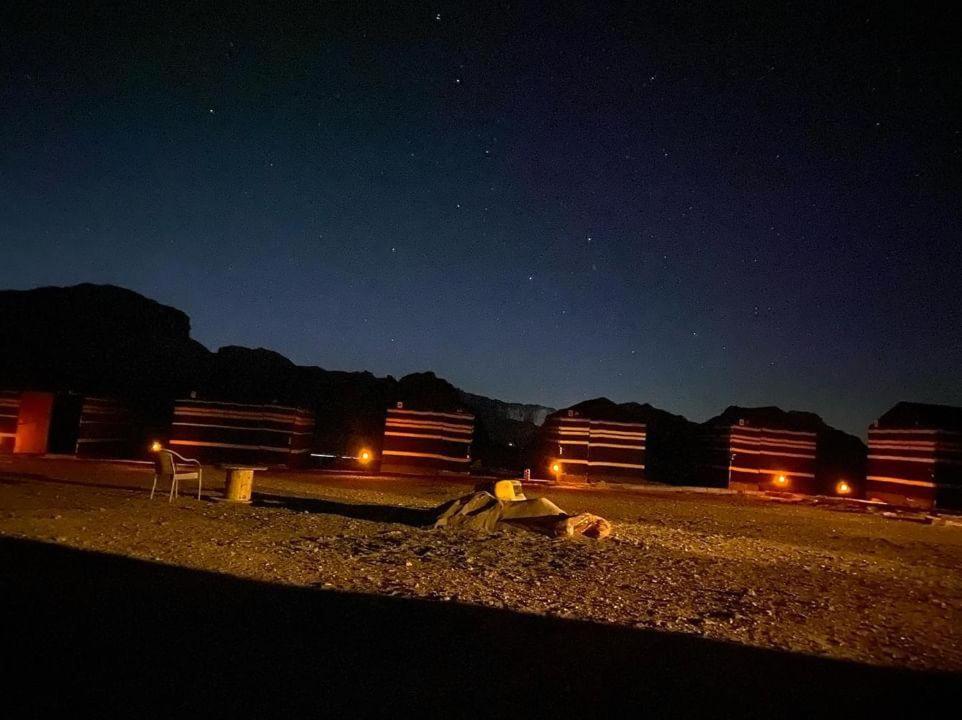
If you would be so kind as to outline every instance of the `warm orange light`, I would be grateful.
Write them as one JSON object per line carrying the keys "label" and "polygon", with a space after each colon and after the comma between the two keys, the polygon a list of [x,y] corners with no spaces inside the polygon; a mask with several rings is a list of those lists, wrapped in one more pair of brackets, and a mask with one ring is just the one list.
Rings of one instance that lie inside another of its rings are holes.
{"label": "warm orange light", "polygon": [[562,466],[560,462],[554,462],[551,466],[551,472],[555,474],[560,474],[562,470]]}
{"label": "warm orange light", "polygon": [[788,487],[789,481],[786,475],[778,475],[774,481],[775,485],[782,487]]}
{"label": "warm orange light", "polygon": [[163,448],[162,444],[158,441],[153,441],[150,447],[151,452],[158,452]]}
{"label": "warm orange light", "polygon": [[847,495],[852,493],[852,486],[844,480],[842,480],[837,483],[835,488],[837,494],[842,495]]}
{"label": "warm orange light", "polygon": [[367,464],[371,459],[371,452],[366,449],[362,449],[358,456],[358,460],[362,463]]}

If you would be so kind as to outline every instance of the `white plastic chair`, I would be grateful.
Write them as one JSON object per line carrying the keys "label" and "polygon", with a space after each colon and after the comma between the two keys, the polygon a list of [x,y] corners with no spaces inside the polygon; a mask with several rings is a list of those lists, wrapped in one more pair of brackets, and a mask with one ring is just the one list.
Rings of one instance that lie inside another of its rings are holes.
{"label": "white plastic chair", "polygon": [[202,478],[202,466],[198,460],[186,458],[173,451],[166,449],[160,449],[155,452],[155,473],[150,498],[153,499],[159,479],[170,482],[170,488],[169,503],[178,494],[179,480],[196,480],[198,484],[197,499],[201,500]]}

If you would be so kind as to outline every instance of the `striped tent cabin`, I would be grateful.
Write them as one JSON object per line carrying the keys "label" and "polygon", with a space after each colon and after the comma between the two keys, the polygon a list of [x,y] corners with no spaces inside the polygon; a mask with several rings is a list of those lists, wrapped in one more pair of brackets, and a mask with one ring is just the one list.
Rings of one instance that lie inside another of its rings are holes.
{"label": "striped tent cabin", "polygon": [[700,472],[701,484],[738,489],[780,489],[811,493],[816,492],[817,433],[811,432],[754,426],[742,419],[735,424],[727,425],[723,424],[711,425],[706,428],[704,439],[704,460]]}
{"label": "striped tent cabin", "polygon": [[544,471],[550,478],[576,482],[588,482],[589,466],[590,422],[573,411],[567,411],[562,414],[549,417],[546,421],[544,428],[547,438],[547,447],[543,452]]}
{"label": "striped tent cabin", "polygon": [[644,423],[621,422],[585,417],[572,409],[550,416],[545,425],[546,447],[542,449],[542,460],[550,477],[572,482],[592,482],[622,480],[631,481],[643,480],[645,476],[647,429]]}
{"label": "striped tent cabin", "polygon": [[192,399],[175,400],[169,445],[176,451],[204,462],[246,463],[270,466],[301,466],[306,463],[313,441],[315,420],[313,412],[301,408]]}
{"label": "striped tent cabin", "polygon": [[869,454],[866,481],[866,497],[901,506],[932,510],[940,508],[962,509],[962,408],[914,403],[899,403],[869,428],[868,435]]}
{"label": "striped tent cabin", "polygon": [[386,415],[380,465],[382,472],[408,474],[465,474],[469,472],[475,420],[474,415],[466,412],[443,412],[407,409],[400,404],[395,408],[389,408]]}
{"label": "striped tent cabin", "polygon": [[133,455],[134,435],[134,426],[129,406],[125,403],[115,399],[99,397],[84,397],[82,401],[76,444],[76,453],[77,457],[102,458],[129,458]]}
{"label": "striped tent cabin", "polygon": [[20,393],[12,391],[0,391],[0,453],[13,453],[16,439],[20,401]]}

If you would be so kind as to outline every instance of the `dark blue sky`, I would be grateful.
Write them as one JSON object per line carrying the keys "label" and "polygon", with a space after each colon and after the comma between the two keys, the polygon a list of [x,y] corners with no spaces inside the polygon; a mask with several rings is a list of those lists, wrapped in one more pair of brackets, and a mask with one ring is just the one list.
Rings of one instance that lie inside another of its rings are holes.
{"label": "dark blue sky", "polygon": [[935,11],[856,4],[733,5],[707,15],[661,3],[567,12],[531,4],[490,4],[481,10],[442,3],[356,8],[355,3],[249,10],[240,5],[70,10],[37,3],[5,10],[0,20],[0,287],[18,288],[89,281],[120,284],[188,312],[201,343],[271,347],[299,363],[398,375],[430,368],[465,389],[500,398],[562,406],[594,395],[653,403],[700,421],[735,403],[811,410],[855,433],[899,399],[962,404],[962,112],[958,26]]}

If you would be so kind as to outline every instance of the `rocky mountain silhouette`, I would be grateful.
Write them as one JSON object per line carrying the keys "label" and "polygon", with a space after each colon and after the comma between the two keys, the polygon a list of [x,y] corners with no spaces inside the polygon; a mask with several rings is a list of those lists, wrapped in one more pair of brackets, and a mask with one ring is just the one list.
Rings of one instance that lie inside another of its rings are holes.
{"label": "rocky mountain silhouette", "polygon": [[227,346],[212,352],[190,336],[190,318],[183,312],[121,287],[85,284],[70,287],[46,287],[23,291],[0,291],[0,334],[5,340],[6,350],[0,354],[0,387],[115,396],[129,401],[141,414],[148,433],[169,423],[170,400],[194,394],[200,398],[256,403],[277,403],[313,408],[317,415],[316,449],[333,453],[350,453],[362,444],[379,450],[385,409],[399,402],[412,409],[469,410],[479,416],[474,446],[476,458],[495,460],[492,469],[518,464],[518,451],[538,429],[527,417],[538,417],[539,409],[520,411],[523,406],[463,392],[432,372],[416,373],[398,379],[361,372],[333,371],[314,366],[300,366],[270,349]]}
{"label": "rocky mountain silhouette", "polygon": [[[350,453],[362,445],[380,449],[385,408],[401,402],[411,409],[469,410],[477,417],[474,450],[477,470],[515,472],[525,465],[534,466],[539,427],[556,411],[541,405],[510,403],[463,391],[431,372],[415,373],[399,379],[299,365],[270,349],[227,346],[212,352],[190,336],[190,319],[185,313],[123,288],[106,285],[83,284],[70,287],[46,287],[23,291],[0,291],[0,335],[6,342],[0,357],[0,387],[123,397],[138,409],[148,430],[169,424],[170,400],[193,393],[200,398],[257,403],[280,403],[315,409],[317,419],[316,449],[333,453]],[[700,425],[646,403],[616,403],[602,396],[568,407],[587,417],[626,422],[644,422],[648,427],[647,460],[649,478],[681,485],[692,481]],[[735,422],[742,418],[773,427],[817,432],[823,473],[857,477],[864,473],[865,447],[861,440],[829,426],[818,415],[770,407],[746,408],[731,406],[704,425]],[[903,403],[892,411],[911,415],[918,406]]]}

